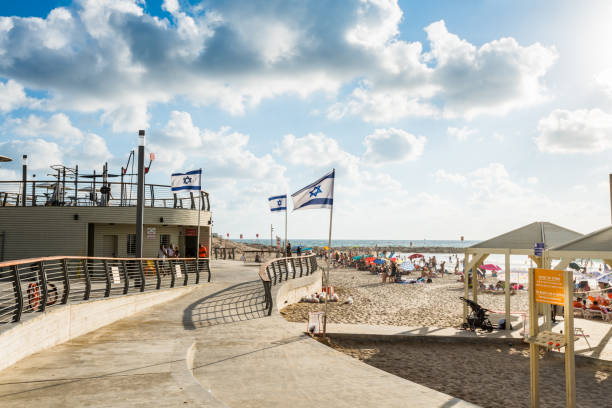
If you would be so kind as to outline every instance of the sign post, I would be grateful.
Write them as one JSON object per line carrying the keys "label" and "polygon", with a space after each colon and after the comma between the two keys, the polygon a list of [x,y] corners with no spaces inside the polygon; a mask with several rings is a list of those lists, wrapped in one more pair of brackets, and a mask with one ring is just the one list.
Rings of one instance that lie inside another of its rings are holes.
{"label": "sign post", "polygon": [[[573,310],[573,272],[569,271],[533,268],[529,269],[529,336],[526,340],[530,345],[530,400],[532,408],[539,408],[539,348],[543,347],[549,350],[565,348],[566,406],[572,408],[576,407],[574,339]],[[564,306],[564,333],[559,333],[548,331],[539,332],[537,307],[537,303]]]}

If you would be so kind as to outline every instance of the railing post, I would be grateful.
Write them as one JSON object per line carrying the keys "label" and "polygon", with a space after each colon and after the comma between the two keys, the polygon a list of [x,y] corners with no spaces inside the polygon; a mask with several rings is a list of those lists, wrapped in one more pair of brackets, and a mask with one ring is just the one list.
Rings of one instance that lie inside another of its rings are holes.
{"label": "railing post", "polygon": [[196,208],[195,201],[193,193],[193,191],[190,191],[190,199],[191,203],[190,205],[190,209],[195,210]]}
{"label": "railing post", "polygon": [[144,292],[145,288],[145,278],[143,264],[143,259],[139,260],[139,272],[141,281],[140,284],[140,292]]}
{"label": "railing post", "polygon": [[39,263],[39,278],[41,294],[40,305],[39,309],[41,312],[45,311],[48,297],[47,282],[44,264],[44,260]]}
{"label": "railing post", "polygon": [[268,304],[268,316],[270,316],[272,311],[273,305],[271,293],[271,283],[269,282],[264,282],[264,287],[266,294],[267,298],[269,299]]}
{"label": "railing post", "polygon": [[123,294],[127,294],[129,290],[129,276],[127,270],[127,266],[126,261],[122,260],[121,263],[121,267],[122,265],[124,279],[125,281],[124,285],[124,289]]}
{"label": "railing post", "polygon": [[111,286],[111,280],[110,273],[108,268],[108,264],[106,259],[104,259],[103,262],[106,278],[106,286],[105,293],[104,297],[108,297],[110,296]]}
{"label": "railing post", "polygon": [[173,194],[174,203],[173,208],[177,208],[177,195],[178,194],[174,193]]}
{"label": "railing post", "polygon": [[154,263],[156,273],[157,283],[156,288],[158,291],[161,287],[161,277],[159,269],[159,260],[155,260]]}
{"label": "railing post", "polygon": [[196,280],[195,284],[199,284],[200,276],[200,264],[201,264],[206,261],[203,259],[198,258],[195,260],[196,270]]}
{"label": "railing post", "polygon": [[88,259],[84,259],[84,267],[83,272],[84,270],[85,284],[85,292],[83,300],[87,300],[90,298],[91,290],[91,280],[89,272],[89,261]]}
{"label": "railing post", "polygon": [[[293,259],[293,257],[291,260],[293,272],[292,278],[295,279],[296,277],[296,268],[295,263]],[[300,269],[301,267],[301,261],[302,260],[298,259],[298,263],[300,264]]]}
{"label": "railing post", "polygon": [[171,274],[171,282],[170,287],[173,288],[175,284],[175,278],[176,280],[175,271],[173,264],[171,260],[168,260],[168,263]]}
{"label": "railing post", "polygon": [[154,202],[155,201],[154,194],[154,187],[151,183],[151,185],[149,185],[150,189],[150,197],[151,203],[150,207],[155,207]]}
{"label": "railing post", "polygon": [[21,280],[19,274],[19,270],[17,265],[14,265],[12,269],[13,269],[14,278],[12,284],[13,282],[13,287],[17,308],[15,311],[13,318],[13,322],[17,322],[20,321],[23,308],[23,294],[21,290]]}
{"label": "railing post", "polygon": [[184,286],[187,286],[188,282],[188,272],[187,265],[185,260],[182,261],[184,272],[185,277],[184,280]]}
{"label": "railing post", "polygon": [[63,265],[64,287],[64,292],[61,303],[66,304],[68,300],[70,291],[70,286],[67,261],[64,257],[62,264]]}

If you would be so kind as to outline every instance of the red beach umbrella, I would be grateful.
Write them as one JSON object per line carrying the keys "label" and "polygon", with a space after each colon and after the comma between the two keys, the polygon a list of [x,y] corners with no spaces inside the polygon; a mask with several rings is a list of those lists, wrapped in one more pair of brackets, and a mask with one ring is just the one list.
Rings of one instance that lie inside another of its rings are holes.
{"label": "red beach umbrella", "polygon": [[498,266],[493,264],[484,264],[486,265],[481,265],[479,268],[483,270],[494,271],[499,271],[503,270]]}
{"label": "red beach umbrella", "polygon": [[413,254],[409,256],[409,259],[413,260],[414,259],[419,258],[423,258],[425,257],[421,254]]}

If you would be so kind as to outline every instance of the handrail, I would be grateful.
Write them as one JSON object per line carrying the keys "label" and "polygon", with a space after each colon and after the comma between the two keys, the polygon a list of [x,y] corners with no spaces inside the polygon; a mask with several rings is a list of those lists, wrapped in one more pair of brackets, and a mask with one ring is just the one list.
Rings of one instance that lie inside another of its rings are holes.
{"label": "handrail", "polygon": [[[278,258],[266,262],[261,265],[258,273],[264,287],[266,304],[268,311],[268,315],[271,315],[273,304],[271,293],[271,287],[286,280],[307,276],[315,272],[318,267],[315,254],[296,257]],[[299,267],[299,275],[298,277],[296,266],[296,260]],[[291,277],[289,273],[291,268],[291,270]],[[290,269],[287,265],[291,265]]]}
{"label": "handrail", "polygon": [[202,273],[206,273],[208,283],[211,279],[209,258],[115,258],[68,256],[52,256],[8,261],[0,263],[0,324],[20,321],[24,313],[42,312],[47,308],[62,304],[85,301],[114,296],[121,296],[130,293],[147,291],[198,284]]}

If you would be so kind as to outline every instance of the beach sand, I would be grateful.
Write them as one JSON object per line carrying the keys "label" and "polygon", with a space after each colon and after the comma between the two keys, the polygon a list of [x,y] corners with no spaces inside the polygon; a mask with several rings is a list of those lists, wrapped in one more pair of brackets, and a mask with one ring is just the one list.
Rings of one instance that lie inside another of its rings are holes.
{"label": "beach sand", "polygon": [[[432,284],[409,284],[381,283],[381,278],[366,271],[358,271],[354,269],[335,269],[330,272],[330,282],[340,297],[340,302],[328,304],[328,321],[334,323],[354,323],[380,325],[443,327],[459,327],[462,321],[463,303],[459,298],[464,292],[464,284],[457,281],[458,275],[448,275],[434,279]],[[319,311],[324,309],[324,304],[297,303],[281,310],[281,314],[288,320],[294,322],[307,322],[309,311]],[[479,293],[478,303],[486,309],[504,311],[505,299],[503,293],[497,294]],[[528,295],[526,290],[518,292],[511,297],[511,311],[528,311]],[[350,295],[354,301],[353,305],[343,304]],[[494,283],[496,278],[487,278],[488,283]],[[410,276],[416,279],[417,275],[413,272]]]}
{"label": "beach sand", "polygon": [[[408,343],[361,341],[332,338],[328,345],[368,364],[401,377],[484,407],[529,407],[529,358],[527,346],[522,343],[516,343],[512,345],[462,344],[412,342]],[[598,407],[609,406],[612,395],[612,370],[597,368],[593,364],[576,360],[576,381],[577,407]],[[541,407],[560,407],[565,405],[564,367],[562,359],[557,356],[547,356],[540,360],[540,385]]]}

